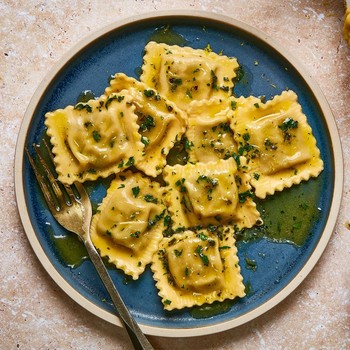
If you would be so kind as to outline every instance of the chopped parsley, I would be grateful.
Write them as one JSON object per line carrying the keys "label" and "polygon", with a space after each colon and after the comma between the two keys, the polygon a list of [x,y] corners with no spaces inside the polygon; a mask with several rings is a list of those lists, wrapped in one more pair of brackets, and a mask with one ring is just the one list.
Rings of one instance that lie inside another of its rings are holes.
{"label": "chopped parsley", "polygon": [[211,85],[210,83],[211,88],[217,91],[218,89],[219,91],[219,88],[217,84],[218,84],[218,79],[214,71],[212,69],[211,72]]}
{"label": "chopped parsley", "polygon": [[218,184],[218,180],[205,175],[201,175],[197,178],[196,182],[199,183],[202,181],[205,181],[206,185],[205,184],[205,188],[207,191],[207,198],[209,201],[212,200],[212,193],[214,189],[217,185]]}
{"label": "chopped parsley", "polygon": [[298,121],[288,117],[277,127],[283,132],[284,140],[284,141],[288,141],[290,140],[292,136],[289,132],[290,130],[298,128]]}
{"label": "chopped parsley", "polygon": [[93,130],[92,134],[93,138],[96,142],[99,142],[101,140],[101,136],[99,132],[97,130]]}
{"label": "chopped parsley", "polygon": [[76,104],[74,107],[74,109],[79,110],[87,109],[85,110],[89,113],[93,112],[92,111],[92,107],[89,104],[80,102],[81,103]]}
{"label": "chopped parsley", "polygon": [[[133,166],[135,161],[134,158],[135,157],[130,157],[126,164],[124,165],[128,167],[129,166]],[[119,168],[119,165],[118,166]]]}
{"label": "chopped parsley", "polygon": [[277,148],[277,147],[276,143],[274,143],[268,138],[267,137],[264,141],[265,149],[268,150],[268,149],[272,150],[276,150]]}
{"label": "chopped parsley", "polygon": [[148,146],[150,142],[148,138],[145,136],[141,136],[141,142],[146,146]]}
{"label": "chopped parsley", "polygon": [[248,190],[247,191],[240,193],[239,194],[239,203],[245,203],[247,199],[248,198],[252,198],[254,197],[254,193],[252,191]]}
{"label": "chopped parsley", "polygon": [[139,231],[137,231],[135,232],[131,234],[130,233],[130,237],[137,238],[139,238],[141,234],[141,232]]}
{"label": "chopped parsley", "polygon": [[139,195],[140,190],[139,186],[134,187],[132,188],[132,192],[135,198]]}
{"label": "chopped parsley", "polygon": [[116,100],[116,101],[120,102],[124,100],[124,96],[120,95],[112,95],[112,96],[108,98],[105,104],[105,108],[108,110],[109,105],[113,102],[112,101]]}
{"label": "chopped parsley", "polygon": [[152,128],[155,127],[155,122],[153,117],[149,115],[143,120],[143,121],[140,126],[140,130],[141,132],[148,131]]}
{"label": "chopped parsley", "polygon": [[183,250],[174,249],[174,253],[176,257],[180,257],[182,254]]}
{"label": "chopped parsley", "polygon": [[144,95],[147,97],[151,97],[155,95],[155,91],[150,89],[148,90],[144,90]]}
{"label": "chopped parsley", "polygon": [[183,185],[185,181],[185,178],[183,178],[178,180],[177,180],[175,184],[175,185],[179,187],[179,191],[182,193],[187,192],[187,190],[185,186]]}
{"label": "chopped parsley", "polygon": [[169,80],[169,81],[171,88],[171,92],[175,92],[175,90],[176,90],[178,86],[182,85],[182,80],[181,78],[171,77]]}
{"label": "chopped parsley", "polygon": [[203,247],[199,245],[198,245],[196,249],[195,248],[195,253],[201,258],[202,262],[205,266],[208,266],[209,264],[209,260],[208,256],[203,253]]}
{"label": "chopped parsley", "polygon": [[154,196],[150,194],[146,194],[144,197],[145,201],[148,202],[149,202],[157,204],[158,203],[158,199],[154,197]]}

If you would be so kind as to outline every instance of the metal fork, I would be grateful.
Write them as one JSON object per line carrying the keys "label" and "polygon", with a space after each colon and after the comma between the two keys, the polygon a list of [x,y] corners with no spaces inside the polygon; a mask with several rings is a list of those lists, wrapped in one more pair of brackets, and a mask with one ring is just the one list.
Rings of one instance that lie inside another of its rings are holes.
{"label": "metal fork", "polygon": [[[49,208],[52,214],[59,224],[68,230],[77,234],[84,243],[90,258],[107,290],[135,349],[137,350],[141,349],[148,350],[154,349],[127,308],[109,275],[107,270],[99,254],[93,244],[89,234],[92,211],[91,203],[88,195],[83,185],[79,183],[75,183],[71,186],[66,186],[57,180],[57,175],[53,166],[53,156],[49,145],[44,138],[43,146],[33,145],[34,152],[36,157],[32,157],[27,147],[25,149],[27,155],[30,163]],[[40,150],[42,146],[45,150],[45,153]],[[49,156],[45,158],[45,154]],[[49,162],[52,163],[50,167]]]}

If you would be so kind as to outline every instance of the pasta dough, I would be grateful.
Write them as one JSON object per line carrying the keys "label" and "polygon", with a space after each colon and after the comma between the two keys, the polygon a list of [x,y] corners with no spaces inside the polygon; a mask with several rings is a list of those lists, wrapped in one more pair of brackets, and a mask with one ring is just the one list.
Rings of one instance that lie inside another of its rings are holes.
{"label": "pasta dough", "polygon": [[180,140],[186,129],[187,115],[172,102],[160,96],[158,92],[152,89],[140,82],[121,73],[114,76],[105,92],[107,96],[114,92],[118,92],[127,90],[132,97],[132,103],[135,107],[135,112],[138,116],[139,132],[141,135],[141,140],[145,146],[142,159],[135,166],[146,174],[154,177],[160,174],[166,163],[166,157],[176,141]]}
{"label": "pasta dough", "polygon": [[158,43],[151,41],[145,47],[144,63],[142,67],[143,72],[140,79],[149,86],[159,91],[159,93],[175,103],[178,107],[186,110],[188,106],[192,101],[197,100],[209,99],[212,97],[227,97],[231,94],[236,74],[235,70],[239,67],[237,60],[223,55],[219,55],[209,50],[194,49],[189,47],[170,46],[162,43]]}
{"label": "pasta dough", "polygon": [[202,230],[195,232],[187,230],[181,234],[176,234],[169,238],[165,238],[161,241],[158,251],[154,256],[151,266],[159,293],[165,309],[170,310],[208,303],[245,296],[243,280],[240,271],[234,237],[234,232],[232,228],[223,226],[214,230]]}
{"label": "pasta dough", "polygon": [[230,124],[234,112],[230,104],[226,107],[221,98],[213,98],[209,100],[197,101],[193,101],[188,108],[188,128],[186,132],[186,136],[188,140],[188,145],[189,161],[193,163],[198,162],[202,162],[217,161],[221,159],[226,159],[232,156],[232,154],[237,152],[236,146]]}
{"label": "pasta dough", "polygon": [[151,259],[154,253],[158,248],[158,244],[162,237],[162,231],[163,227],[162,222],[166,209],[163,203],[162,196],[162,192],[158,183],[152,181],[138,173],[133,173],[129,171],[119,175],[111,184],[108,190],[107,194],[97,212],[93,218],[91,226],[91,237],[94,244],[102,256],[107,256],[110,262],[114,264],[136,280],[144,270],[146,265],[151,262]]}
{"label": "pasta dough", "polygon": [[47,113],[45,123],[47,127],[47,133],[53,146],[54,159],[59,180],[64,183],[71,184],[76,181],[81,182],[88,180],[95,180],[99,177],[105,177],[118,172],[136,163],[141,158],[144,147],[140,140],[140,136],[138,133],[137,116],[134,112],[135,108],[131,103],[131,98],[123,94],[113,94],[107,97],[96,100],[91,100],[87,103],[82,103]]}
{"label": "pasta dough", "polygon": [[231,224],[240,228],[251,227],[259,220],[260,216],[252,199],[253,195],[249,184],[250,176],[237,170],[236,162],[231,158],[229,159],[216,162],[189,164],[184,165],[166,166],[164,170],[164,179],[167,184],[168,192],[166,198],[170,213],[174,222],[174,228],[175,232],[193,227],[200,226]]}
{"label": "pasta dough", "polygon": [[300,105],[297,101],[297,95],[292,91],[284,91],[282,94],[265,103],[260,102],[248,103],[237,108],[230,127],[234,130],[234,137],[239,146],[239,154],[247,157],[252,178],[251,183],[254,187],[256,196],[264,199],[267,195],[299,183],[303,180],[307,180],[311,177],[316,177],[323,169],[323,163],[320,157],[320,153],[310,127]]}

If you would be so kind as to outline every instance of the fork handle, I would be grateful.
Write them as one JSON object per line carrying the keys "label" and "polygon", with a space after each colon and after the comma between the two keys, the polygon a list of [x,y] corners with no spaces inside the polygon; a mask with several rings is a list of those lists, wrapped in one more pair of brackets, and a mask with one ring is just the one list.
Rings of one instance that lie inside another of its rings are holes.
{"label": "fork handle", "polygon": [[150,343],[129,311],[126,306],[114,284],[100,256],[90,239],[85,239],[84,242],[85,245],[90,258],[94,265],[99,275],[111,298],[113,303],[116,308],[133,345],[135,350],[154,350],[153,346]]}

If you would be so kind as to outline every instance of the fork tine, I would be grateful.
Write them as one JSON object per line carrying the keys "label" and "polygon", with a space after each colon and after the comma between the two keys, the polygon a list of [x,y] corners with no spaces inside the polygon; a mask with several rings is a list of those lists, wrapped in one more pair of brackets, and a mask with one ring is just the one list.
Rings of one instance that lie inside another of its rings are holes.
{"label": "fork tine", "polygon": [[[33,147],[39,161],[42,166],[49,181],[56,197],[57,198],[59,199],[64,197],[64,195],[61,189],[56,180],[56,179],[45,160],[38,145],[34,144],[33,143]],[[68,205],[72,204],[69,201]]]}
{"label": "fork tine", "polygon": [[58,178],[54,165],[54,157],[51,148],[48,143],[46,139],[44,137],[43,142],[43,144],[50,159],[53,166],[52,168],[51,166],[52,172],[51,170],[52,174],[56,180],[57,183],[60,187],[62,192],[63,192],[66,203],[68,206],[72,205],[71,198],[73,195],[76,199],[80,199],[80,195],[76,188],[74,184],[68,186],[68,185],[65,186],[57,180]]}
{"label": "fork tine", "polygon": [[45,176],[41,173],[34,159],[31,155],[27,147],[25,147],[25,151],[29,160],[31,166],[37,179],[39,185],[47,203],[51,211],[55,210],[57,212],[61,210],[59,203],[54,200],[45,180]]}

